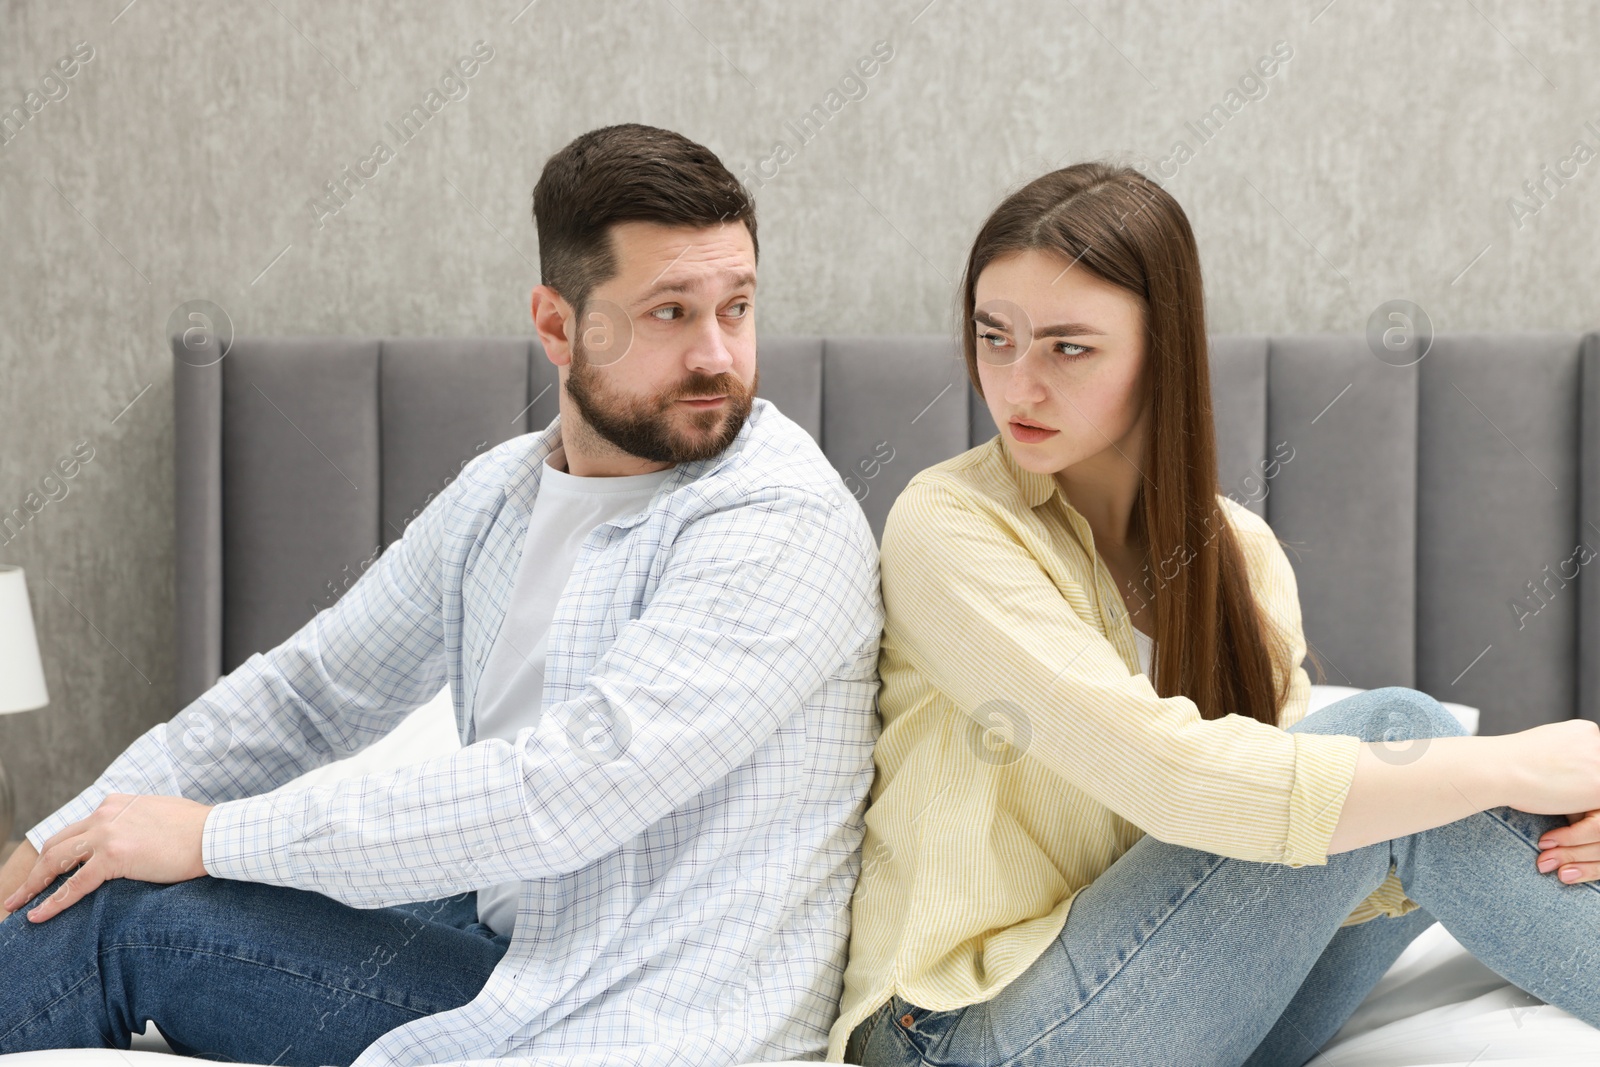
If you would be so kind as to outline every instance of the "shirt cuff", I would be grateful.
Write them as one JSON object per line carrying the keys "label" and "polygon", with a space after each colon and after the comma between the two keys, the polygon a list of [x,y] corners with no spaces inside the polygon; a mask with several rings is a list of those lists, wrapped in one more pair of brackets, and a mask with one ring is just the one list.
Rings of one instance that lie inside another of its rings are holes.
{"label": "shirt cuff", "polygon": [[1352,735],[1297,733],[1288,734],[1295,740],[1295,776],[1290,798],[1288,833],[1283,852],[1283,861],[1292,867],[1326,864],[1330,842],[1352,783],[1362,739]]}
{"label": "shirt cuff", "polygon": [[269,793],[224,802],[214,806],[208,814],[202,833],[202,867],[213,877],[286,886],[293,886],[292,865],[285,842],[275,840],[272,834],[282,826],[274,826],[276,795]]}
{"label": "shirt cuff", "polygon": [[43,843],[66,827],[93,814],[106,797],[114,793],[179,796],[183,795],[170,769],[170,755],[165,739],[166,723],[158,723],[136,739],[96,780],[66,804],[35,825],[25,835],[37,851]]}
{"label": "shirt cuff", "polygon": [[25,836],[36,852],[40,852],[44,843],[66,827],[91,815],[109,793],[97,786],[91,786],[26,832]]}

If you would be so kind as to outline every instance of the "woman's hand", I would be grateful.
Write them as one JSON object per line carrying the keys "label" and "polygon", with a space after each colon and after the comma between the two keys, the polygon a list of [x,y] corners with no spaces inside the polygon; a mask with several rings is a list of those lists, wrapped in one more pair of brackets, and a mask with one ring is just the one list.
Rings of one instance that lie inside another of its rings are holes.
{"label": "woman's hand", "polygon": [[1572,883],[1600,879],[1600,808],[1566,815],[1570,826],[1549,831],[1540,840],[1541,854],[1536,862],[1540,873],[1556,872],[1561,881]]}
{"label": "woman's hand", "polygon": [[21,884],[0,906],[12,910],[33,897],[64,872],[79,867],[57,891],[27,914],[30,921],[44,922],[109,880],[120,877],[166,885],[207,875],[202,863],[202,834],[211,806],[180,797],[152,795],[110,794],[89,817],[69,825],[47,841]]}
{"label": "woman's hand", "polygon": [[1600,879],[1600,724],[1576,717],[1495,738],[1507,750],[1501,753],[1512,779],[1512,796],[1507,805],[1531,813],[1564,815],[1569,825],[1549,830],[1542,836],[1536,866],[1541,873],[1555,873],[1564,883]]}

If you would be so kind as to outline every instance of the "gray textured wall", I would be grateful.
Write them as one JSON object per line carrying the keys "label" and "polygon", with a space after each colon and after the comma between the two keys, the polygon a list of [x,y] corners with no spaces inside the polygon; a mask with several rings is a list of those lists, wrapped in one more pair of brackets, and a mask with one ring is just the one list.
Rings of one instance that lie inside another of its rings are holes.
{"label": "gray textured wall", "polygon": [[[1130,162],[1161,178],[1188,210],[1202,250],[1215,332],[1359,332],[1384,300],[1414,299],[1441,329],[1589,330],[1597,325],[1600,231],[1600,19],[1585,2],[1512,4],[1506,0],[1121,3],[1113,0],[758,4],[697,0],[605,5],[561,1],[352,5],[286,0],[225,6],[159,1],[8,2],[0,38],[0,109],[17,107],[0,135],[0,383],[0,512],[54,495],[19,531],[0,533],[0,560],[26,567],[51,695],[47,710],[0,718],[0,751],[18,784],[19,834],[82,788],[138,733],[174,713],[171,358],[164,340],[173,311],[193,299],[220,305],[240,333],[468,334],[529,332],[527,292],[537,279],[529,194],[544,158],[582,130],[624,120],[672,127],[712,147],[757,193],[763,244],[760,326],[767,333],[947,331],[955,281],[975,227],[1003,193],[1051,167],[1095,156]],[[436,110],[409,141],[389,128],[433,91]],[[445,74],[480,41],[493,55],[454,84]],[[80,441],[94,454],[69,480],[47,478]],[[845,79],[880,40],[893,55],[868,78]],[[827,121],[802,145],[788,125],[819,104]],[[364,165],[371,178],[334,201],[324,185]],[[1252,72],[1275,48],[1291,56],[1264,79]],[[1220,105],[1204,140],[1190,127]]]}

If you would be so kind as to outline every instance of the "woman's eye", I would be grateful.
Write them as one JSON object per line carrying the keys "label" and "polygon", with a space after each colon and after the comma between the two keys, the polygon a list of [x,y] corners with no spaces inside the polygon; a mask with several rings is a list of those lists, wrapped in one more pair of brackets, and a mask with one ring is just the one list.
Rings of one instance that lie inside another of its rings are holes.
{"label": "woman's eye", "polygon": [[1000,348],[1009,343],[1007,338],[1002,334],[990,331],[991,332],[984,332],[979,335],[980,340],[986,342],[990,348]]}
{"label": "woman's eye", "polygon": [[[1067,342],[1062,342],[1055,347],[1063,355],[1070,359],[1074,359],[1081,358],[1093,349],[1088,347]],[[1067,352],[1062,350],[1069,348],[1079,350],[1075,352]]]}

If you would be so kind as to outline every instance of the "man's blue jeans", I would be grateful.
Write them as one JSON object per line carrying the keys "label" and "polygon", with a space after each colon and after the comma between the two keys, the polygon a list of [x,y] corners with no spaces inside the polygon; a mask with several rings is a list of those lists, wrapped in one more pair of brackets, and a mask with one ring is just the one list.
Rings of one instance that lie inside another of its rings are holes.
{"label": "man's blue jeans", "polygon": [[[1526,992],[1600,1027],[1600,883],[1566,884],[1534,867],[1542,833],[1568,823],[1564,815],[1535,815],[1502,805],[1437,828],[1329,856],[1326,865],[1291,866],[1232,859],[1143,836],[1074,900],[1062,933],[1031,967],[991,1000],[948,1011],[927,1011],[896,996],[856,1028],[843,1058],[866,1067],[965,1065],[972,1067],[1160,1064],[1296,1067],[1309,1061],[1348,1019],[1402,950],[1436,919],[1479,960]],[[1415,690],[1390,686],[1349,697],[1302,719],[1290,731],[1354,735],[1370,742],[1462,735],[1462,726],[1437,701]],[[1391,865],[1418,909],[1400,918],[1380,917],[1342,930],[1339,923],[1385,879]],[[1391,756],[1398,762],[1411,758],[1409,745]]]}
{"label": "man's blue jeans", "polygon": [[0,1053],[59,1048],[130,1048],[130,1035],[152,1018],[175,1052],[204,1058],[277,1065],[348,1065],[374,1040],[405,1022],[465,1005],[479,993],[511,942],[476,920],[476,893],[382,909],[357,909],[315,892],[207,877],[165,886],[115,878],[43,924],[28,922],[25,912],[65,882],[69,871],[0,923]]}

